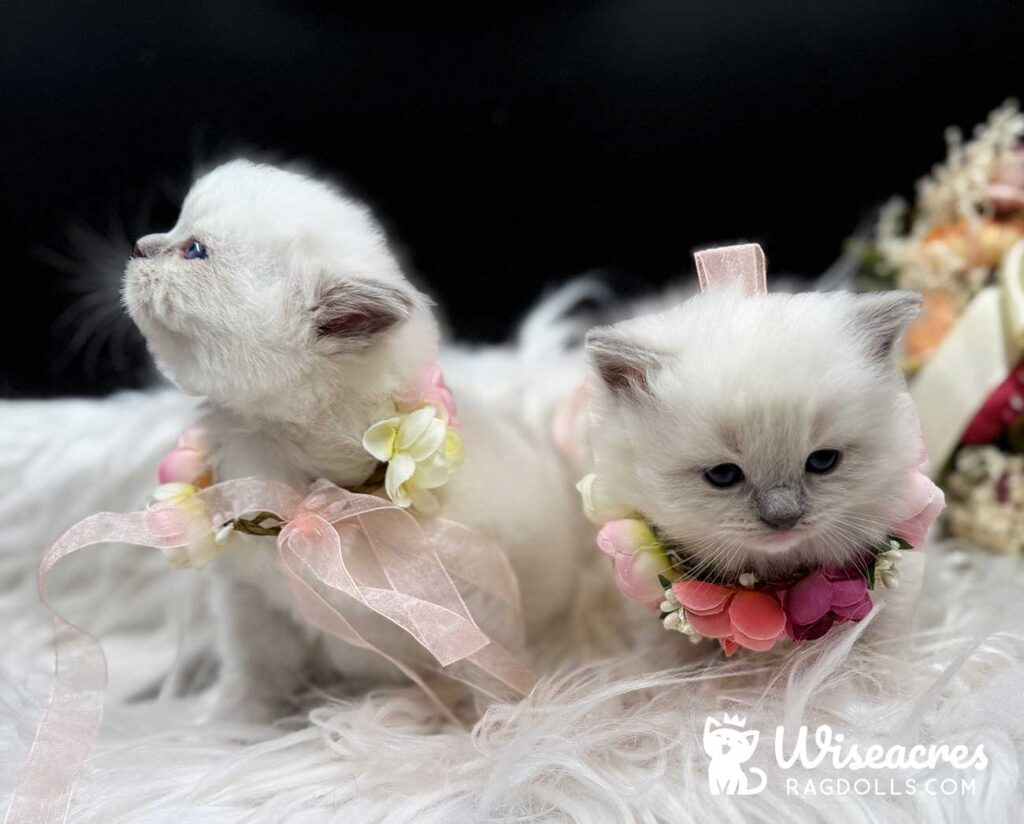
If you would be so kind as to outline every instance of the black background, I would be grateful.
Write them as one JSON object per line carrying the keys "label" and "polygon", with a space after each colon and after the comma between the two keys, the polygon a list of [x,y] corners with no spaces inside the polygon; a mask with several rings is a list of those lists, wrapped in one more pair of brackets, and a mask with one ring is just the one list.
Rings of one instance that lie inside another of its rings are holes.
{"label": "black background", "polygon": [[816,275],[839,254],[843,240],[880,201],[911,186],[944,153],[943,128],[953,122],[969,128],[1021,87],[1024,8],[1021,3],[815,0],[811,2],[643,2],[479,4],[457,12],[435,3],[401,14],[383,4],[353,6],[236,1],[218,3],[35,2],[3,5],[0,50],[3,290],[0,392],[7,395],[98,393],[146,381],[145,352],[117,309],[116,272],[133,236],[169,227],[195,168],[241,153],[305,161],[370,201],[389,226],[411,269],[438,297],[457,333],[470,340],[500,340],[546,286],[586,270],[601,269],[625,291],[647,288],[689,271],[692,247],[742,237],[764,244],[773,270]]}

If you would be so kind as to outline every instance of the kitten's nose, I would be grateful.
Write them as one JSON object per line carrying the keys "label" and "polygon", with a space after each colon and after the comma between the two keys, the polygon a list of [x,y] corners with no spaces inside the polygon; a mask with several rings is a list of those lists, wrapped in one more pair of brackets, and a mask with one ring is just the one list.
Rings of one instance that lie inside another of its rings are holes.
{"label": "kitten's nose", "polygon": [[792,528],[801,519],[803,512],[784,516],[765,517],[762,515],[761,520],[773,529],[784,530]]}
{"label": "kitten's nose", "polygon": [[758,515],[762,522],[774,529],[785,530],[792,528],[802,517],[804,513],[804,503],[802,491],[798,488],[793,486],[777,486],[766,490],[760,490],[755,493],[755,502]]}
{"label": "kitten's nose", "polygon": [[156,234],[150,234],[139,239],[134,245],[131,255],[132,258],[147,258],[153,256],[159,249],[163,240],[163,236]]}

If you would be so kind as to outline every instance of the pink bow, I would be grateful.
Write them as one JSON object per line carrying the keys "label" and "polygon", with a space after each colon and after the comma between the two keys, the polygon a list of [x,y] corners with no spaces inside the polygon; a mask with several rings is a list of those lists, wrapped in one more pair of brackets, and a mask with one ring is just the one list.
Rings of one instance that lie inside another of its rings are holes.
{"label": "pink bow", "polygon": [[[65,821],[73,786],[99,734],[106,681],[106,660],[98,640],[64,618],[51,606],[46,589],[47,572],[64,556],[94,544],[116,542],[157,548],[170,558],[220,525],[254,512],[272,512],[284,525],[277,539],[278,554],[300,614],[312,625],[339,639],[383,655],[425,691],[450,720],[457,720],[429,681],[442,676],[465,683],[483,696],[499,700],[524,695],[533,688],[534,674],[506,648],[522,643],[522,620],[517,581],[500,547],[461,524],[439,519],[420,521],[385,499],[320,484],[305,497],[283,484],[244,478],[211,486],[190,498],[201,507],[182,507],[166,501],[146,511],[123,514],[101,513],[85,519],[64,533],[44,556],[39,573],[40,599],[51,613],[56,628],[57,666],[53,691],[6,815],[6,824],[40,824]],[[419,643],[413,646],[404,641],[406,632]]]}
{"label": "pink bow", "polygon": [[759,244],[742,244],[699,251],[694,255],[701,292],[722,286],[736,286],[749,296],[767,293],[766,276],[766,259]]}

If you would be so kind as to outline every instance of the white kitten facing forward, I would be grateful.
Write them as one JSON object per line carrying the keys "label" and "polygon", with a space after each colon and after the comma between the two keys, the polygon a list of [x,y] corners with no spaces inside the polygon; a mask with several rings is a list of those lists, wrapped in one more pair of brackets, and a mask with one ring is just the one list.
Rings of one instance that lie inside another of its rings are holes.
{"label": "white kitten facing forward", "polygon": [[730,289],[715,289],[666,312],[592,330],[586,339],[590,365],[591,440],[597,472],[607,485],[608,495],[646,517],[663,541],[712,576],[729,582],[746,571],[767,579],[802,567],[847,563],[865,546],[877,544],[908,503],[909,483],[920,461],[921,445],[903,378],[892,357],[893,345],[918,310],[920,297],[906,292],[859,295],[840,293],[744,295]]}
{"label": "white kitten facing forward", "polygon": [[[206,399],[204,419],[216,481],[252,476],[282,481],[301,491],[319,477],[345,487],[364,484],[378,465],[362,444],[369,426],[396,414],[395,400],[438,356],[438,332],[427,298],[406,279],[370,211],[327,185],[281,169],[235,160],[199,179],[184,201],[178,223],[169,232],[141,238],[125,271],[124,300],[160,367],[186,392]],[[574,546],[584,552],[589,539],[567,472],[541,423],[527,421],[522,411],[531,407],[528,370],[520,369],[522,385],[497,394],[468,367],[461,375],[458,365],[472,359],[464,354],[446,376],[455,392],[466,462],[440,493],[440,514],[481,530],[501,543],[519,577],[528,633],[539,634],[567,607],[573,586]],[[214,604],[221,662],[216,712],[247,717],[266,715],[299,684],[308,665],[368,682],[396,681],[399,671],[374,654],[319,635],[294,614],[286,577],[277,565],[273,539],[234,535],[229,540],[245,551],[227,551],[208,568],[218,582]],[[508,353],[494,363],[514,360]]]}

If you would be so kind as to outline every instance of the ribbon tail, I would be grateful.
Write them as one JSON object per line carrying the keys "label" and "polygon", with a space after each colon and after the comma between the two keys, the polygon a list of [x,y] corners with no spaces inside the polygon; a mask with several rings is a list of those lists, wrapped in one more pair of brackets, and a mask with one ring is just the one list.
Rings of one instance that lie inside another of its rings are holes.
{"label": "ribbon tail", "polygon": [[536,682],[536,677],[531,669],[505,648],[493,641],[486,646],[459,662],[446,668],[447,673],[493,700],[506,701],[513,697],[518,699],[528,695],[532,690]]}
{"label": "ribbon tail", "polygon": [[47,591],[47,577],[53,566],[65,556],[99,543],[131,543],[166,548],[179,536],[171,523],[167,532],[156,533],[152,527],[162,525],[145,512],[127,514],[99,513],[83,520],[65,532],[49,549],[41,562],[39,574],[39,592],[41,601],[50,614],[56,631],[56,663],[54,683],[26,762],[21,771],[4,820],[5,824],[60,824],[66,820],[73,789],[97,740],[102,718],[107,676],[106,659],[99,641],[83,629],[65,619],[50,602]]}
{"label": "ribbon tail", "polygon": [[309,624],[346,643],[376,653],[393,665],[421,689],[447,720],[457,724],[461,723],[433,688],[411,667],[384,651],[381,647],[370,642],[334,607],[327,602],[301,575],[299,571],[288,561],[290,557],[301,563],[297,557],[282,550],[280,557],[287,574],[298,611]]}
{"label": "ribbon tail", "polygon": [[26,761],[16,785],[4,820],[6,824],[59,824],[66,819],[75,782],[81,773],[97,739],[102,719],[107,675],[106,659],[99,643],[92,635],[64,619],[48,605],[56,631],[57,666],[51,694]]}

